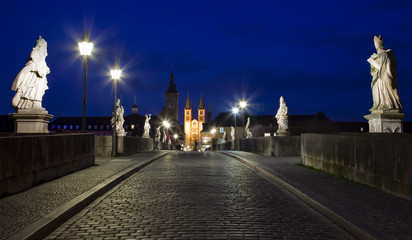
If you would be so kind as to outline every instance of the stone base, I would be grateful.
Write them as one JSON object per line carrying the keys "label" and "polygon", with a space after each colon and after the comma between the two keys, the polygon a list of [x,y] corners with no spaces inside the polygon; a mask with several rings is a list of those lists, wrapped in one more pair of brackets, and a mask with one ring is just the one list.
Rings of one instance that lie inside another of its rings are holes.
{"label": "stone base", "polygon": [[288,134],[289,136],[288,131],[277,131],[275,134],[275,136],[288,136]]}
{"label": "stone base", "polygon": [[369,132],[382,133],[403,133],[403,120],[406,116],[406,114],[394,111],[374,111],[373,113],[368,115],[364,116],[369,122]]}
{"label": "stone base", "polygon": [[48,125],[49,121],[53,118],[53,115],[48,114],[47,110],[43,109],[18,109],[16,113],[10,113],[11,117],[14,118],[15,128],[15,133],[48,133]]}

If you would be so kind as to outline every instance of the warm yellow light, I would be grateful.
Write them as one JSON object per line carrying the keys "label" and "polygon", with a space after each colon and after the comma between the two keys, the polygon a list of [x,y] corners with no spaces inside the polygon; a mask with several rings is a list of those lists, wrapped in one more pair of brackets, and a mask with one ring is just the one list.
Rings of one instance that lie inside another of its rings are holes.
{"label": "warm yellow light", "polygon": [[235,115],[236,114],[239,112],[239,109],[235,107],[235,108],[232,109],[232,111]]}
{"label": "warm yellow light", "polygon": [[241,108],[245,108],[247,104],[247,102],[245,101],[240,101],[240,103],[239,104]]}
{"label": "warm yellow light", "polygon": [[121,70],[118,65],[116,61],[114,67],[111,71],[110,69],[111,75],[113,80],[119,80],[121,76]]}
{"label": "warm yellow light", "polygon": [[174,139],[177,139],[178,137],[178,135],[176,134],[174,134]]}
{"label": "warm yellow light", "polygon": [[119,80],[121,76],[121,70],[119,69],[114,69],[110,71],[111,73],[112,79],[117,80]]}
{"label": "warm yellow light", "polygon": [[163,121],[163,125],[164,127],[169,128],[170,127],[170,123],[167,121]]}
{"label": "warm yellow light", "polygon": [[90,40],[86,31],[85,30],[82,41],[78,43],[79,48],[81,56],[90,56],[94,45],[93,44]]}

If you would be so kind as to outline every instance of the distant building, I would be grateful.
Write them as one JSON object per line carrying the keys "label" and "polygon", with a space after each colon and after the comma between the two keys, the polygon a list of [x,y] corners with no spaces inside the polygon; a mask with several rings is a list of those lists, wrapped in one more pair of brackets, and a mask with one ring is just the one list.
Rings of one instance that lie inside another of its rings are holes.
{"label": "distant building", "polygon": [[176,85],[174,79],[173,69],[171,70],[169,86],[165,93],[165,105],[162,111],[159,115],[162,118],[169,121],[170,122],[176,121],[177,123],[179,122],[178,117],[178,98],[179,94],[176,88]]}
{"label": "distant building", "polygon": [[[299,135],[303,133],[317,133],[340,132],[368,132],[368,122],[334,122],[321,112],[313,115],[291,115],[288,117],[289,135]],[[235,126],[235,119],[233,113],[227,112],[222,112],[214,120],[204,125],[204,129],[201,133],[202,142],[206,142],[211,139],[221,139],[225,130],[227,139],[229,142],[232,140],[230,134],[231,130],[231,126]],[[245,112],[244,121],[250,116],[250,126],[253,136],[256,137],[273,136],[276,131],[277,131],[278,127],[276,119],[274,115],[250,115]],[[242,114],[238,114],[236,118],[236,127],[237,131],[236,138],[239,139],[245,136],[247,134],[243,130],[243,123]],[[213,128],[217,129],[214,135],[210,132]]]}
{"label": "distant building", "polygon": [[189,93],[187,96],[186,104],[184,110],[184,124],[185,142],[185,146],[188,147],[192,148],[192,146],[196,144],[200,144],[201,139],[200,134],[202,132],[203,128],[203,124],[205,123],[206,117],[206,113],[202,95],[201,94],[198,110],[198,118],[197,120],[193,118],[193,114],[191,104],[189,97]]}

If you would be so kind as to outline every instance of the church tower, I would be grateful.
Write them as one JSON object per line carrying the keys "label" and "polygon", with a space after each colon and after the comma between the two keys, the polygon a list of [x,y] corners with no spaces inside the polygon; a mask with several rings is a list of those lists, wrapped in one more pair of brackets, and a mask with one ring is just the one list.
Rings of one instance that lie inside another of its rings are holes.
{"label": "church tower", "polygon": [[191,129],[192,121],[192,109],[189,97],[189,94],[187,94],[187,99],[186,104],[184,110],[184,123],[185,141],[185,146],[191,146],[191,137],[192,133]]}
{"label": "church tower", "polygon": [[199,102],[198,113],[198,119],[199,131],[198,135],[200,139],[200,133],[203,129],[203,123],[205,123],[205,119],[206,115],[205,110],[203,98],[202,94],[201,93],[200,104]]}
{"label": "church tower", "polygon": [[177,121],[178,123],[178,96],[179,94],[176,89],[176,85],[174,80],[173,69],[171,71],[170,77],[170,81],[169,86],[166,92],[165,93],[165,106],[162,112],[165,117],[170,121]]}

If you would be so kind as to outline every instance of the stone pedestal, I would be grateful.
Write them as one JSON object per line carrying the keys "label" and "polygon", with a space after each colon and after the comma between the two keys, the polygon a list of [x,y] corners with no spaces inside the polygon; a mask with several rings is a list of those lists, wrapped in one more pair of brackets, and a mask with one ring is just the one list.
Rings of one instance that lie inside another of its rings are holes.
{"label": "stone pedestal", "polygon": [[275,134],[275,136],[288,136],[289,135],[288,132],[289,131],[283,130],[279,131],[278,130]]}
{"label": "stone pedestal", "polygon": [[43,108],[41,109],[18,109],[16,113],[9,114],[14,118],[15,128],[15,133],[48,133],[48,125],[49,121],[53,118],[53,115],[48,114],[48,111]]}
{"label": "stone pedestal", "polygon": [[369,132],[382,133],[403,133],[403,120],[406,116],[407,115],[398,111],[374,111],[373,113],[368,115],[364,116],[369,122]]}

